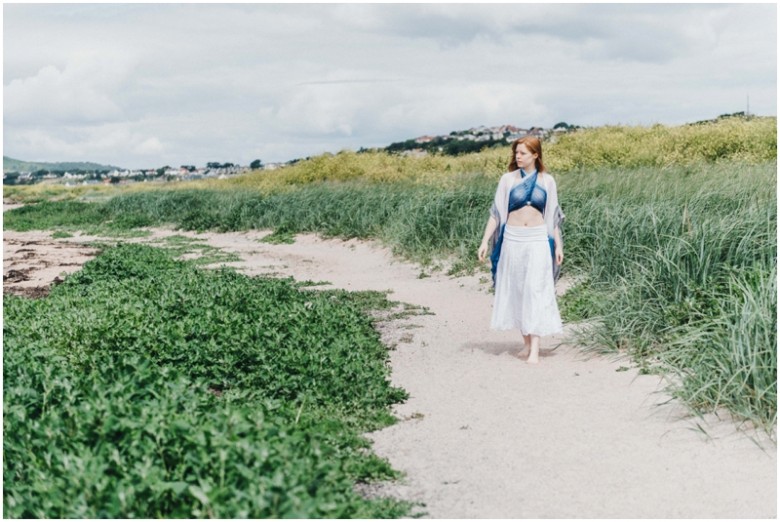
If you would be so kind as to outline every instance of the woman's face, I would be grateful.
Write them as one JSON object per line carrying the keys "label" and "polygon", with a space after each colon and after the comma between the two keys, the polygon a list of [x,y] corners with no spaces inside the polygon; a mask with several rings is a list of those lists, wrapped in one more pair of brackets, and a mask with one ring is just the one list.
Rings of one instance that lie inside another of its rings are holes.
{"label": "woman's face", "polygon": [[516,152],[515,156],[517,165],[525,171],[532,170],[535,168],[535,162],[538,154],[530,152],[527,147],[523,142],[516,148]]}

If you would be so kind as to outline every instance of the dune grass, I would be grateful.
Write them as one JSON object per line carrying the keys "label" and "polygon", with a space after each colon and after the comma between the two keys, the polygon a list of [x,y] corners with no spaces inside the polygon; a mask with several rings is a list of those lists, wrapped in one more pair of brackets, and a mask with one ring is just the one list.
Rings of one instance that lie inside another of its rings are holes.
{"label": "dune grass", "polygon": [[571,173],[567,180],[567,215],[568,260],[585,278],[581,288],[571,295],[569,319],[586,318],[597,321],[597,329],[584,332],[579,341],[597,350],[629,353],[647,370],[675,373],[671,391],[698,411],[713,411],[723,407],[772,431],[776,422],[776,269],[777,263],[776,162],[750,167],[738,164],[627,172],[619,171],[592,176],[585,173]]}

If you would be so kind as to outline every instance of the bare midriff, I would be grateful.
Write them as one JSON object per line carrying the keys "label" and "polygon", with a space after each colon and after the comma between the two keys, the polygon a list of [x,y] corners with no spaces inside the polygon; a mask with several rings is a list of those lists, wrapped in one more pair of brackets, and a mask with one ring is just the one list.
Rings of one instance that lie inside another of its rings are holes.
{"label": "bare midriff", "polygon": [[512,226],[534,227],[546,224],[545,223],[542,213],[529,205],[515,210],[508,214],[507,225]]}

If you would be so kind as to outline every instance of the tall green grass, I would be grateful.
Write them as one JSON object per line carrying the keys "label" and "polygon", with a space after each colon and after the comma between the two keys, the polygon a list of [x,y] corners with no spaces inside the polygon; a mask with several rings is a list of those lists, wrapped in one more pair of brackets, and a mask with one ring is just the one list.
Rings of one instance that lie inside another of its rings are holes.
{"label": "tall green grass", "polygon": [[777,339],[776,334],[777,302],[777,272],[775,264],[769,271],[762,267],[732,273],[725,284],[711,291],[710,298],[718,301],[718,310],[709,317],[701,317],[676,330],[670,339],[668,348],[659,355],[661,363],[677,372],[679,379],[673,389],[674,394],[700,410],[707,411],[721,407],[728,408],[740,417],[754,420],[771,428],[776,421],[777,379]]}
{"label": "tall green grass", "polygon": [[582,333],[580,341],[596,349],[628,352],[647,368],[652,367],[678,375],[671,388],[674,394],[698,411],[712,411],[722,407],[772,431],[776,421],[776,292],[777,236],[776,162],[757,166],[700,164],[694,167],[654,170],[612,170],[593,175],[586,172],[570,173],[566,180],[567,235],[568,259],[586,278],[582,288],[572,296],[578,311],[571,317],[593,319],[598,325]]}
{"label": "tall green grass", "polygon": [[135,227],[169,224],[188,230],[210,230],[226,231],[272,228],[286,232],[318,232],[328,236],[368,238],[379,238],[391,245],[397,254],[420,260],[461,251],[465,259],[472,257],[468,237],[473,242],[482,231],[493,196],[494,182],[478,176],[461,176],[461,182],[449,188],[403,183],[373,185],[358,182],[336,183],[329,182],[309,184],[299,189],[267,194],[234,190],[170,190],[119,195],[104,203],[50,202],[15,209],[5,213],[5,228],[17,230],[59,228],[65,230],[90,229],[124,230]]}

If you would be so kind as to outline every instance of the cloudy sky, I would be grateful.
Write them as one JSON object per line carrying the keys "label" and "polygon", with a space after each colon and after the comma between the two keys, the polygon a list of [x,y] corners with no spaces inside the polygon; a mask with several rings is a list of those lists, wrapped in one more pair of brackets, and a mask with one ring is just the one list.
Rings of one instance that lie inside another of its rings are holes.
{"label": "cloudy sky", "polygon": [[246,164],[255,159],[272,162],[342,150],[385,145],[426,134],[441,134],[480,125],[551,126],[561,121],[588,126],[611,124],[681,124],[746,109],[748,95],[751,113],[777,115],[777,8],[775,4],[46,4],[3,4],[3,154],[19,159],[43,161],[92,161],[134,168],[189,164],[201,166],[210,161]]}

